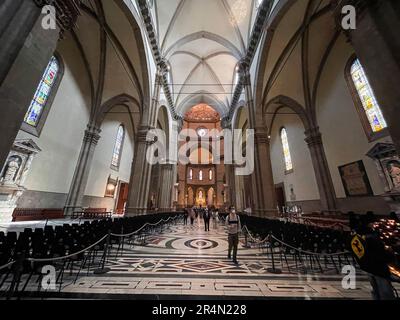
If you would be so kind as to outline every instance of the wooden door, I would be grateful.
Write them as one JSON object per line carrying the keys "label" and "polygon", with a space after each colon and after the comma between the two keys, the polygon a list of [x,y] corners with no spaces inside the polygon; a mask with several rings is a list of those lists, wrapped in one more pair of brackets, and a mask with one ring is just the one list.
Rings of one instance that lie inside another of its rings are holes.
{"label": "wooden door", "polygon": [[277,201],[278,207],[279,205],[279,210],[282,210],[282,207],[286,206],[285,192],[284,187],[283,185],[277,185],[275,188]]}
{"label": "wooden door", "polygon": [[128,201],[129,185],[128,183],[121,183],[120,186],[119,194],[117,203],[116,212],[118,214],[124,214],[125,206],[126,202]]}

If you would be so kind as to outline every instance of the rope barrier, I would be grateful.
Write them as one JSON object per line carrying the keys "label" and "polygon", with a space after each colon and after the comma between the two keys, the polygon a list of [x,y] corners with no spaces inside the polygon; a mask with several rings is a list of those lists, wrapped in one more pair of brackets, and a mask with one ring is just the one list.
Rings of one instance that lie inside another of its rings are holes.
{"label": "rope barrier", "polygon": [[158,226],[161,222],[166,223],[177,218],[178,217],[170,217],[167,219],[162,219],[156,223],[150,224],[152,223],[147,223],[141,227],[141,228],[135,231],[128,234],[117,234],[111,233],[110,235],[114,237],[129,237],[138,233],[144,229],[145,227],[150,226]]}
{"label": "rope barrier", "polygon": [[13,265],[16,261],[15,260],[8,263],[7,264],[0,267],[0,271],[1,270],[5,269]]}
{"label": "rope barrier", "polygon": [[326,253],[317,253],[300,249],[288,244],[272,235],[268,235],[265,239],[261,240],[261,241],[254,238],[246,225],[242,228],[242,231],[245,231],[250,237],[252,241],[259,245],[269,242],[272,239],[279,242],[282,245],[297,251],[301,253],[310,255],[319,256],[330,257],[344,255],[349,254],[349,252],[347,251],[339,253],[334,253],[330,254]]}
{"label": "rope barrier", "polygon": [[46,262],[59,261],[67,259],[81,254],[89,250],[97,245],[106,239],[109,235],[107,234],[98,241],[90,246],[82,250],[72,254],[65,256],[54,258],[40,259],[30,258],[26,259],[27,261],[34,262]]}
{"label": "rope barrier", "polygon": [[288,218],[288,221],[291,222],[293,221],[295,223],[302,223],[298,220],[304,220],[304,224],[321,228],[333,228],[337,226],[339,226],[343,229],[349,229],[349,226],[346,225],[340,222],[336,222],[331,225],[328,225],[320,224],[310,221],[310,219],[306,217],[301,217],[303,218],[296,217],[298,218]]}
{"label": "rope barrier", "polygon": [[254,238],[249,230],[246,225],[242,228],[242,232],[244,231],[248,232],[247,233],[250,237],[252,242],[257,243],[255,244],[260,245],[266,243],[269,239],[270,236],[269,235],[263,240],[261,240],[261,241]]}
{"label": "rope barrier", "polygon": [[321,256],[328,256],[328,257],[332,256],[336,256],[345,255],[349,253],[350,252],[344,251],[346,252],[328,254],[326,253],[317,253],[300,249],[290,245],[272,235],[270,236],[276,241],[277,241],[284,246],[288,247],[302,253],[310,255]]}
{"label": "rope barrier", "polygon": [[[46,262],[59,261],[67,259],[81,254],[89,250],[99,244],[106,239],[109,235],[107,234],[95,243],[84,249],[66,256],[54,258],[42,259],[29,258],[25,260],[32,262]],[[110,233],[110,236],[119,237],[128,237],[134,234],[136,234],[148,226],[156,226],[163,222],[166,223],[171,220],[178,218],[176,217],[170,217],[167,219],[162,219],[156,223],[155,224],[147,223],[141,227],[141,228],[130,234],[125,235],[121,235],[115,234]]]}

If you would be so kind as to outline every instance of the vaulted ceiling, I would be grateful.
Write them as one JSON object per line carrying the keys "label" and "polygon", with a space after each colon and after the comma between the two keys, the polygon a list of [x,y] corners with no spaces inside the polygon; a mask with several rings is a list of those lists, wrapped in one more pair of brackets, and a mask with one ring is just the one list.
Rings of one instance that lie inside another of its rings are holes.
{"label": "vaulted ceiling", "polygon": [[171,73],[170,78],[171,90],[176,108],[178,113],[183,114],[194,105],[201,103],[206,103],[213,107],[223,116],[228,112],[236,80],[236,67],[238,62],[244,55],[246,51],[259,0],[154,0],[150,1],[157,30],[158,42],[163,56],[169,61]]}

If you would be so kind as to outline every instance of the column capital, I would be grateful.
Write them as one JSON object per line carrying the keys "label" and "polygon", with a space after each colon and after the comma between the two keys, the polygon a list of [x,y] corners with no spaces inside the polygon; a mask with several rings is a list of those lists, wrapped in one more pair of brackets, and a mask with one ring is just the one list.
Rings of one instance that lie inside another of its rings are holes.
{"label": "column capital", "polygon": [[177,131],[178,129],[178,133],[182,131],[184,125],[184,121],[183,118],[179,118],[175,120]]}
{"label": "column capital", "polygon": [[224,129],[231,129],[232,125],[232,120],[229,116],[229,115],[227,116],[223,118],[222,117],[221,123],[221,127]]}
{"label": "column capital", "polygon": [[[157,70],[155,77],[155,83],[156,85],[161,87],[163,84],[164,79],[163,78],[164,74],[161,70]],[[154,99],[154,96],[153,97]]]}
{"label": "column capital", "polygon": [[137,134],[137,142],[140,143],[144,143],[151,144],[155,141],[149,139],[149,131],[154,130],[155,128],[155,127],[147,125],[143,125],[139,126]]}
{"label": "column capital", "polygon": [[166,59],[165,58],[161,58],[157,65],[157,75],[160,75],[162,77],[167,74],[168,74],[169,70],[169,65]]}
{"label": "column capital", "polygon": [[101,131],[98,127],[90,125],[88,125],[86,131],[85,129],[84,138],[84,142],[89,143],[94,145],[98,145],[97,144],[101,136],[100,135]]}
{"label": "column capital", "polygon": [[270,138],[268,134],[268,133],[265,128],[261,127],[256,127],[255,130],[255,143],[258,144],[269,144],[270,142]]}
{"label": "column capital", "polygon": [[305,140],[309,147],[313,146],[314,145],[321,145],[323,144],[322,139],[322,135],[319,130],[319,127],[315,127],[310,129],[305,132],[306,138]]}

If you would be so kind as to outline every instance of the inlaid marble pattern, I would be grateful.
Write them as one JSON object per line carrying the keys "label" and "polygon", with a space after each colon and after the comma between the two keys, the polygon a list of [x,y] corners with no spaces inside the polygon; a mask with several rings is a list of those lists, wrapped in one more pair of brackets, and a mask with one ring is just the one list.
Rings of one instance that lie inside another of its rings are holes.
{"label": "inlaid marble pattern", "polygon": [[[239,247],[239,265],[234,265],[227,257],[227,236],[223,225],[209,232],[205,232],[201,223],[197,222],[195,226],[176,225],[165,229],[162,234],[155,234],[147,236],[145,245],[125,245],[123,253],[118,255],[115,247],[106,265],[111,271],[102,275],[94,275],[92,270],[83,270],[75,283],[75,274],[65,274],[61,292],[47,292],[52,297],[76,297],[94,299],[108,299],[117,298],[130,299],[134,298],[163,299],[183,297],[189,299],[202,297],[218,299],[224,298],[291,299],[371,299],[371,290],[367,275],[357,272],[357,288],[353,290],[346,290],[342,288],[343,275],[337,273],[334,268],[324,268],[324,274],[315,262],[312,267],[309,261],[298,262],[275,255],[273,264],[270,255],[256,247],[247,249],[243,238]],[[37,287],[28,287],[27,291],[34,291]],[[280,269],[280,273],[272,272]],[[323,266],[325,261],[319,261]]]}

